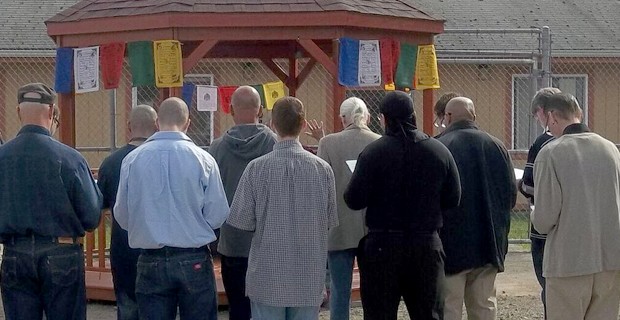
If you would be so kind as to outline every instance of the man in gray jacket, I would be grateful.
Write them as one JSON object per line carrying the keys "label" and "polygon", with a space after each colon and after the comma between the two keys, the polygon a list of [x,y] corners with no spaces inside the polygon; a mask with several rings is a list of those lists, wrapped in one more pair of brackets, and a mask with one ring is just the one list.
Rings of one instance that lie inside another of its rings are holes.
{"label": "man in gray jacket", "polygon": [[[231,112],[235,125],[221,137],[213,141],[209,150],[218,164],[220,171],[229,205],[231,204],[240,178],[248,163],[252,160],[272,151],[276,140],[275,134],[265,125],[258,123],[262,113],[260,95],[255,89],[249,86],[241,86],[233,94],[231,100]],[[250,301],[245,295],[245,279],[248,263],[248,256],[253,233],[235,228],[225,223],[220,230],[220,237],[217,251],[221,254],[221,265],[222,277],[229,304],[230,320],[249,320],[251,316]]]}
{"label": "man in gray jacket", "polygon": [[614,143],[590,131],[588,127],[580,122],[581,112],[576,99],[571,94],[553,94],[543,107],[550,131],[556,139],[542,148],[535,161],[534,167],[536,208],[532,214],[532,222],[537,231],[547,235],[543,260],[543,274],[546,279],[547,319],[552,320],[592,319],[601,320],[617,320],[620,300],[620,153]]}

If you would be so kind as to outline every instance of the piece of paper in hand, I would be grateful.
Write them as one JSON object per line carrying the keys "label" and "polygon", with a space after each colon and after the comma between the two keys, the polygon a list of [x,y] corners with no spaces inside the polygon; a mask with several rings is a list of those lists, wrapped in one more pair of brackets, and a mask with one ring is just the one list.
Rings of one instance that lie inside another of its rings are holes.
{"label": "piece of paper in hand", "polygon": [[345,161],[347,165],[351,172],[354,172],[356,166],[357,160],[347,160]]}
{"label": "piece of paper in hand", "polygon": [[523,176],[524,172],[524,170],[516,168],[514,168],[514,172],[516,180],[521,180]]}

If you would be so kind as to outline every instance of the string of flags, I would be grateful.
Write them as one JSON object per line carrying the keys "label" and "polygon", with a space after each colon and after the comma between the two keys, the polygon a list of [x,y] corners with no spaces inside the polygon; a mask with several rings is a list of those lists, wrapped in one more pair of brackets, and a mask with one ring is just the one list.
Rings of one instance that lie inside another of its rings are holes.
{"label": "string of flags", "polygon": [[348,38],[339,38],[339,60],[338,80],[341,85],[352,87],[383,86],[385,90],[406,89],[436,89],[440,87],[435,49],[434,45],[418,45],[406,43],[401,43],[392,39],[370,40],[359,40]]}
{"label": "string of flags", "polygon": [[[224,113],[230,113],[230,108],[232,95],[239,86],[221,86],[197,85],[190,82],[183,83],[182,93],[182,97],[188,106],[192,107],[194,99],[194,94],[196,94],[196,107],[198,111],[217,111],[218,101]],[[285,96],[285,88],[284,83],[279,81],[260,84],[252,85],[258,92],[261,98],[261,105],[268,110],[272,110],[276,100]]]}

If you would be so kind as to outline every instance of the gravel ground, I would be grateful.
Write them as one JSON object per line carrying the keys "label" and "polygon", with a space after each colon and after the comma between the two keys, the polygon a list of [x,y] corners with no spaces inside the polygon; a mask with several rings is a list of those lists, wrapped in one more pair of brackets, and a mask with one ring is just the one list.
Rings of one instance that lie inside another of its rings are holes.
{"label": "gravel ground", "polygon": [[[497,280],[498,308],[498,320],[522,320],[543,319],[542,306],[539,297],[539,288],[534,275],[532,267],[530,254],[526,252],[510,252],[507,257],[506,266],[506,272],[499,274]],[[114,304],[106,304],[94,302],[88,303],[88,319],[105,320],[111,320],[116,319],[116,310]],[[363,320],[362,310],[359,302],[355,302],[351,310],[351,320]],[[406,309],[401,302],[398,319],[409,319]],[[320,320],[325,320],[329,319],[329,311],[321,311]],[[227,311],[223,310],[220,313],[218,318],[224,320],[228,319]],[[0,312],[0,319],[4,319],[3,312]],[[463,319],[466,319],[465,314]]]}

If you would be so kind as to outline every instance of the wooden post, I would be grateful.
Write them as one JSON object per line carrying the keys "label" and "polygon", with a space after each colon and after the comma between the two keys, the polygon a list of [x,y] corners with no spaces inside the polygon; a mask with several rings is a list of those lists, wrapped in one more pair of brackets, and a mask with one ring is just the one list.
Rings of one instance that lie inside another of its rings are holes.
{"label": "wooden post", "polygon": [[[337,132],[342,130],[342,124],[340,120],[340,113],[339,111],[340,105],[344,100],[346,96],[346,88],[338,83],[338,75],[332,75],[333,83],[333,108],[331,114],[333,121],[333,132]],[[332,58],[334,62],[337,71],[338,67],[339,44],[338,40],[332,40],[333,50],[333,54]]]}
{"label": "wooden post", "polygon": [[60,112],[59,137],[60,141],[65,144],[74,148],[76,147],[76,129],[75,106],[75,96],[73,92],[69,93],[62,93],[58,95],[58,104]]}
{"label": "wooden post", "polygon": [[433,120],[434,115],[433,111],[434,103],[433,89],[424,89],[423,92],[423,131],[428,134],[432,136],[433,134]]}
{"label": "wooden post", "polygon": [[289,89],[289,95],[295,97],[297,96],[298,82],[297,77],[299,72],[298,71],[298,61],[294,55],[294,52],[293,54],[289,59],[289,68],[287,86]]}

